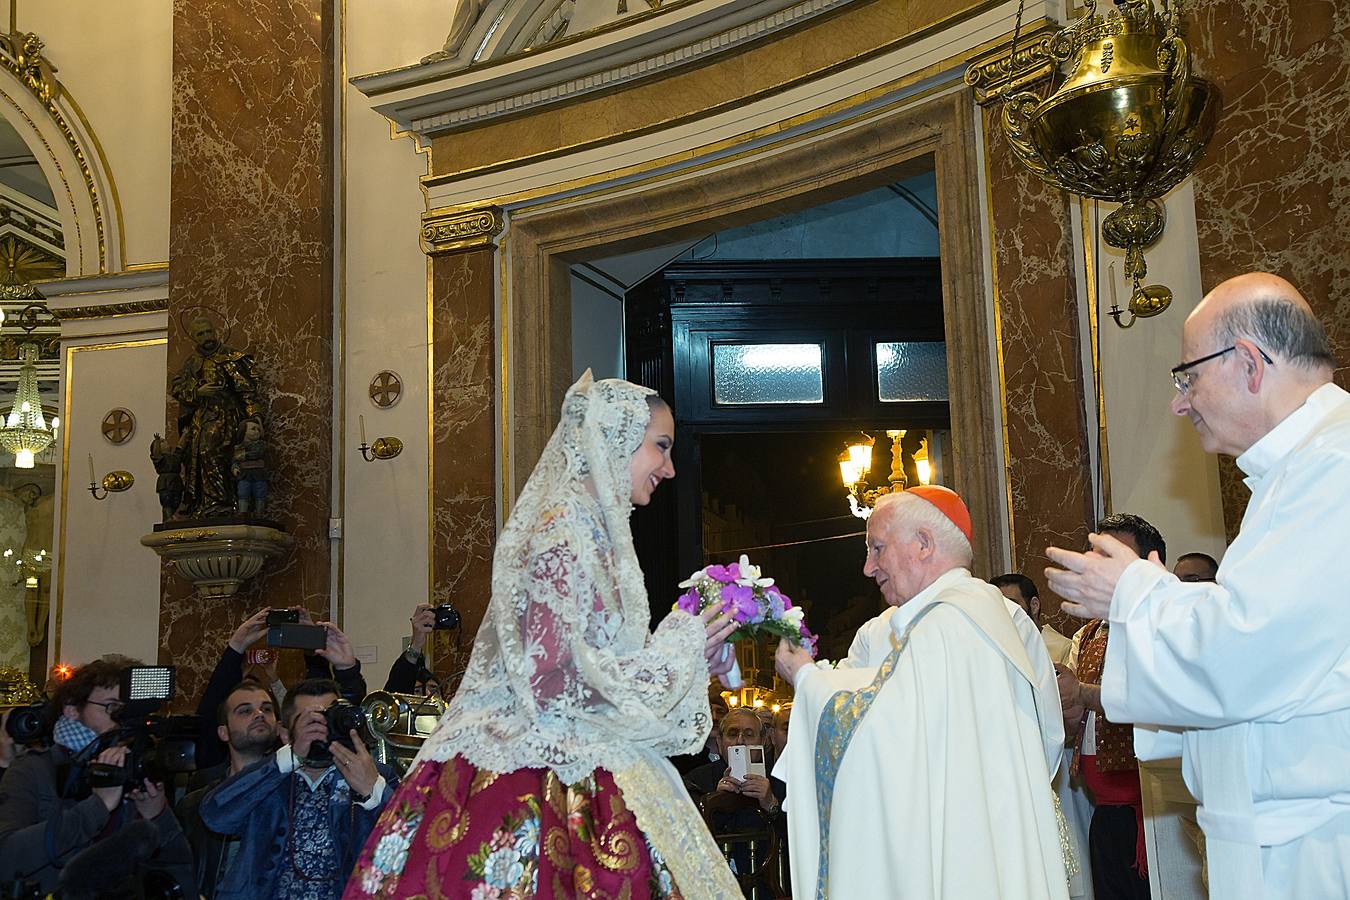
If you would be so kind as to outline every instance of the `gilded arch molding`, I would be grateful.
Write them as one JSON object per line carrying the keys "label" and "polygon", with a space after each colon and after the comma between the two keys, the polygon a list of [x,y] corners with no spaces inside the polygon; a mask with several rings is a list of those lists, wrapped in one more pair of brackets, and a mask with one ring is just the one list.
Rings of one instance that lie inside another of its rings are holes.
{"label": "gilded arch molding", "polygon": [[973,98],[967,90],[954,89],[916,102],[877,111],[848,128],[827,129],[791,145],[749,153],[728,164],[691,173],[675,170],[636,189],[603,190],[573,198],[506,208],[502,252],[502,320],[510,325],[504,340],[510,379],[508,428],[510,471],[502,473],[509,484],[521,485],[541,451],[571,373],[571,360],[559,349],[568,346],[571,325],[569,260],[726,228],[762,218],[766,207],[775,211],[812,206],[896,180],[928,167],[936,167],[939,189],[943,291],[952,388],[966,401],[952,406],[957,488],[972,502],[973,517],[981,534],[979,566],[992,567],[1003,529],[997,499],[1003,487],[998,469],[987,462],[997,457],[998,434],[985,411],[999,403],[999,389],[986,362],[991,354],[980,223]]}
{"label": "gilded arch molding", "polygon": [[124,257],[121,211],[112,175],[92,129],[72,97],[56,77],[56,71],[43,54],[43,44],[36,34],[17,32],[0,35],[0,111],[30,147],[54,193],[65,243],[67,277],[120,271]]}

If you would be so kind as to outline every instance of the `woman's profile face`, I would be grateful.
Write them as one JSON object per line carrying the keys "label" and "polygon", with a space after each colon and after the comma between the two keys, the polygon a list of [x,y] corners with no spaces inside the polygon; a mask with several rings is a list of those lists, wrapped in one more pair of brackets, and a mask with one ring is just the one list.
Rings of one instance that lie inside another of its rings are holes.
{"label": "woman's profile face", "polygon": [[663,403],[653,405],[649,421],[642,442],[630,460],[630,472],[632,485],[630,500],[636,506],[644,506],[649,503],[653,492],[662,480],[673,477],[676,473],[670,456],[674,441],[674,421],[669,407]]}

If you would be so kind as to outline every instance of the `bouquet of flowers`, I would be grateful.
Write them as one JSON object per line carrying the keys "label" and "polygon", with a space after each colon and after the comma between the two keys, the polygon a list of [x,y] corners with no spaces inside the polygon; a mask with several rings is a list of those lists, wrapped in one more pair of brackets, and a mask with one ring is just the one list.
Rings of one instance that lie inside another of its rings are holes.
{"label": "bouquet of flowers", "polygon": [[793,604],[789,597],[776,587],[772,578],[764,578],[759,568],[751,564],[746,555],[741,555],[738,562],[726,566],[711,565],[694,573],[678,586],[687,590],[676,601],[675,607],[695,615],[720,600],[739,626],[727,640],[733,641],[767,635],[784,638],[806,649],[814,655],[817,638],[803,624],[803,610]]}

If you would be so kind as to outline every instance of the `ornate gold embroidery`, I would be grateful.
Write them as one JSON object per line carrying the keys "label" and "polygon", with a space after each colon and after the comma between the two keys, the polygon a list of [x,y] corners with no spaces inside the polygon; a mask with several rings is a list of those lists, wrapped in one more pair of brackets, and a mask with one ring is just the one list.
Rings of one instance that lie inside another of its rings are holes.
{"label": "ornate gold embroidery", "polygon": [[573,881],[574,890],[581,894],[587,894],[591,893],[594,887],[593,879],[589,870],[583,865],[579,864],[574,868]]}
{"label": "ornate gold embroidery", "polygon": [[458,842],[468,830],[469,818],[467,814],[457,809],[444,811],[433,820],[426,836],[426,844],[434,852],[440,852]]}
{"label": "ornate gold embroidery", "polygon": [[475,795],[484,790],[496,781],[500,774],[486,769],[479,769],[471,782],[470,791],[470,796]]}
{"label": "ornate gold embroidery", "polygon": [[608,832],[592,845],[592,851],[597,861],[606,868],[619,874],[628,874],[636,870],[640,861],[640,852],[631,835],[623,832],[612,834]]}
{"label": "ornate gold embroidery", "polygon": [[686,900],[721,900],[742,896],[741,890],[686,791],[676,791],[675,773],[662,771],[658,766],[669,763],[643,759],[634,765],[613,773],[614,779],[643,834],[665,861],[673,880]]}
{"label": "ornate gold embroidery", "polygon": [[560,826],[551,826],[545,836],[544,849],[548,859],[553,866],[558,869],[569,869],[573,864],[570,842],[565,829]]}
{"label": "ornate gold embroidery", "polygon": [[438,781],[438,789],[441,795],[442,799],[458,805],[458,799],[457,795],[459,782],[459,777],[457,761],[453,759],[444,762]]}
{"label": "ornate gold embroidery", "polygon": [[549,770],[545,775],[544,790],[544,796],[547,803],[559,819],[567,819],[567,793],[561,781],[553,771]]}

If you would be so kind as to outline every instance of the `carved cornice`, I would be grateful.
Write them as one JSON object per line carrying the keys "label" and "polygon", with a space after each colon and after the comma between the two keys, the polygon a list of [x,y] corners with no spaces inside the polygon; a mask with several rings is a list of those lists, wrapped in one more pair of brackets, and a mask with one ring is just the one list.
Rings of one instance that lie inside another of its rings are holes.
{"label": "carved cornice", "polygon": [[1007,94],[1023,90],[1054,74],[1057,63],[1051,52],[1052,41],[1059,28],[1051,23],[1044,22],[1032,31],[1019,35],[1015,65],[1010,64],[1011,41],[994,55],[973,62],[967,69],[964,77],[966,84],[974,89],[976,102],[983,107],[999,101]]}
{"label": "carved cornice", "polygon": [[503,227],[502,211],[497,207],[486,207],[474,210],[445,213],[428,213],[423,215],[421,238],[424,252],[433,255],[462,251],[492,245]]}
{"label": "carved cornice", "polygon": [[599,92],[612,91],[629,82],[657,77],[680,67],[701,63],[844,8],[851,0],[722,0],[715,14],[700,13],[692,3],[679,14],[635,19],[498,59],[486,60],[466,71],[466,61],[456,58],[353,78],[352,84],[372,99],[381,99],[375,109],[397,124],[398,130],[416,133],[422,138]]}
{"label": "carved cornice", "polygon": [[158,298],[130,302],[72,307],[63,309],[53,309],[52,313],[61,320],[91,319],[136,314],[168,311],[168,298]]}

